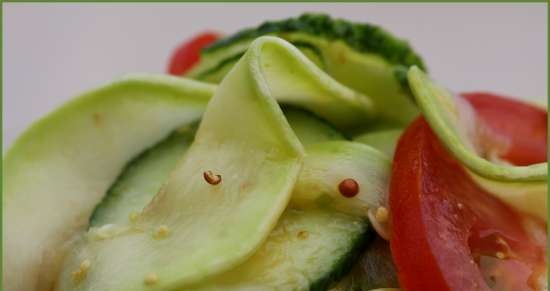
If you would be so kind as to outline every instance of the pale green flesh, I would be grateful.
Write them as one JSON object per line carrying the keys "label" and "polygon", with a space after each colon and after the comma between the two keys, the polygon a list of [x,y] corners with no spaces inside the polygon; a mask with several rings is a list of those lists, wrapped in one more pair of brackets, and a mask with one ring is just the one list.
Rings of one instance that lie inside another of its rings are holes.
{"label": "pale green flesh", "polygon": [[344,140],[345,138],[341,133],[333,128],[333,127],[317,117],[308,112],[302,110],[291,108],[285,108],[283,111],[291,127],[301,142],[304,146],[334,140]]}
{"label": "pale green flesh", "polygon": [[350,268],[350,264],[355,258],[368,238],[368,224],[365,219],[357,216],[348,215],[325,209],[312,208],[304,210],[287,209],[265,243],[252,257],[242,264],[227,272],[217,276],[202,284],[188,288],[181,289],[178,291],[249,290],[265,291],[284,290],[327,290],[331,283],[341,278]]}
{"label": "pale green flesh", "polygon": [[[161,290],[179,288],[205,280],[243,262],[259,247],[275,224],[287,203],[300,167],[301,146],[285,120],[275,100],[310,110],[343,129],[362,120],[368,120],[370,106],[367,99],[336,83],[311,63],[295,48],[280,39],[266,37],[258,39],[221,83],[204,116],[192,146],[159,192],[142,213],[136,224],[121,229],[115,228],[113,238],[97,241],[96,236],[105,232],[113,233],[113,228],[93,229],[81,248],[68,259],[61,277],[59,290]],[[86,279],[75,286],[69,275],[86,258],[97,268],[91,268]],[[204,181],[202,173],[210,170],[223,176],[221,185],[213,186]],[[170,236],[161,240],[153,238],[154,231],[161,225],[169,226]],[[155,272],[160,280],[153,285],[146,286],[143,280],[149,272]],[[115,266],[126,266],[117,272],[107,272]]]}
{"label": "pale green flesh", "polygon": [[[359,216],[340,214],[328,205],[325,209],[308,207],[306,211],[288,209],[263,245],[250,259],[228,272],[210,279],[207,284],[181,289],[185,290],[209,290],[213,288],[217,290],[280,290],[324,290],[333,281],[339,279],[348,268],[366,239],[367,224],[365,219]],[[186,148],[184,144],[179,142],[184,138],[176,136],[165,140],[132,163],[110,191],[117,194],[112,200],[108,196],[103,203],[103,211],[96,214],[95,225],[117,222],[116,217],[124,221],[128,219],[129,210],[124,208],[141,209],[158,191],[150,185],[160,185],[170,171],[165,169],[167,160],[176,160]],[[303,111],[286,109],[285,113],[292,127],[302,129],[297,132],[309,132],[306,141],[324,140],[328,137],[334,137],[335,132],[326,125]],[[319,150],[313,150],[308,159],[315,160],[317,156],[322,160],[326,160],[325,156],[330,155],[333,150],[316,155]],[[359,158],[356,162],[364,162],[360,155],[371,154],[365,145],[357,145]],[[340,156],[336,150],[332,163],[337,164]],[[319,175],[317,183],[326,183],[325,176]],[[137,178],[149,177],[147,183]],[[329,168],[334,165],[328,162],[323,165]],[[144,201],[142,205],[135,205],[135,201]],[[146,196],[143,200],[132,196]],[[121,189],[120,193],[113,192],[114,189]]]}
{"label": "pale green flesh", "polygon": [[358,126],[369,123],[373,119],[375,112],[370,98],[352,90],[337,82],[304,56],[297,48],[279,38],[271,37],[261,37],[256,40],[250,48],[247,54],[253,58],[252,70],[257,70],[265,80],[265,90],[271,91],[279,103],[285,104],[306,109],[327,121],[341,131],[351,131],[356,130]]}
{"label": "pale green flesh", "polygon": [[173,77],[149,75],[135,75],[83,95],[42,119],[25,132],[7,153],[4,160],[3,209],[4,261],[4,289],[9,290],[49,290],[58,270],[60,258],[64,253],[64,244],[78,231],[86,228],[90,214],[128,161],[148,147],[154,144],[180,125],[196,121],[202,114],[214,90],[213,86]]}
{"label": "pale green flesh", "polygon": [[357,136],[353,138],[354,141],[368,145],[373,147],[387,155],[392,160],[394,155],[398,140],[401,135],[403,131],[399,129],[390,129],[388,130],[383,130],[366,133]]}
{"label": "pale green flesh", "polygon": [[[249,49],[248,54],[253,55],[258,62],[254,64],[256,70],[261,71],[267,80],[265,84],[267,90],[271,90],[279,103],[305,109],[326,120],[332,124],[339,130],[347,132],[354,132],[371,123],[376,113],[370,98],[341,84],[319,68],[314,63],[301,53],[299,49],[284,41],[278,41],[276,45],[270,45],[264,46],[259,43]],[[229,72],[232,65],[223,66],[223,70]],[[262,37],[266,39],[281,40],[274,37]],[[217,74],[222,79],[225,74]],[[220,79],[210,80],[218,83]],[[196,77],[192,73],[188,76]],[[295,82],[300,78],[302,82]]]}
{"label": "pale green flesh", "polygon": [[[367,210],[387,205],[389,178],[391,171],[391,162],[384,154],[373,148],[363,144],[346,141],[330,141],[308,146],[304,166],[294,190],[290,205],[297,208],[304,209],[314,206],[327,207],[353,215],[366,216]],[[350,198],[343,196],[339,191],[338,186],[344,179],[353,179],[358,183],[359,190],[356,196]]]}
{"label": "pale green flesh", "polygon": [[175,168],[177,163],[189,147],[194,137],[195,132],[190,126],[188,131],[177,130],[164,140],[142,154],[128,165],[115,184],[111,187],[103,200],[96,208],[90,220],[90,227],[101,226],[107,224],[126,223],[131,215],[139,213],[148,203],[160,189],[162,184],[166,179],[171,171]]}
{"label": "pale green flesh", "polygon": [[[56,290],[139,290],[143,288],[158,290],[193,283],[225,270],[245,260],[259,247],[282,212],[298,171],[301,147],[282,115],[274,99],[309,110],[341,129],[349,129],[372,120],[373,112],[369,99],[339,84],[321,71],[295,48],[282,40],[268,37],[259,39],[222,83],[223,88],[216,91],[229,96],[214,114],[217,119],[203,131],[203,144],[197,142],[176,171],[181,179],[171,179],[142,214],[135,225],[121,223],[111,227],[93,230],[79,239],[73,252],[67,259]],[[63,108],[24,135],[5,159],[9,174],[4,189],[5,199],[14,206],[4,207],[4,218],[30,221],[19,224],[16,230],[5,225],[4,229],[8,236],[4,265],[10,271],[4,273],[6,285],[17,290],[26,290],[37,284],[48,290],[66,244],[76,231],[85,229],[91,212],[127,162],[181,125],[195,121],[200,117],[215,87],[169,77],[156,77],[126,81],[98,91],[100,95],[113,89],[122,97],[101,97],[87,102],[79,101]],[[237,205],[219,207],[236,213],[235,220],[246,224],[232,223],[227,214],[212,209],[201,211],[209,223],[221,229],[216,217],[224,217],[223,221],[240,227],[231,233],[232,244],[218,238],[227,236],[226,226],[220,232],[204,234],[204,222],[199,223],[178,206],[182,203],[189,207],[201,204],[194,200],[213,201],[214,193],[210,198],[190,197],[191,188],[204,186],[177,184],[184,180],[202,181],[202,171],[209,170],[239,173],[238,177],[229,177],[230,184],[234,185],[248,176],[241,168],[250,169],[249,175],[262,176],[263,170],[255,163],[263,163],[266,173],[257,184],[240,183],[243,188],[260,191],[266,196],[249,195],[254,202],[230,200]],[[173,249],[173,242],[152,240],[152,232],[165,223],[170,226],[170,238],[179,238],[179,229],[188,233],[196,231],[205,236],[185,241],[191,247],[181,247],[181,253],[163,252],[158,249]],[[70,275],[83,260],[90,260],[93,266],[83,282],[75,284]],[[204,149],[211,144],[223,149],[210,158],[188,163],[188,156],[209,156],[213,151]],[[143,278],[152,271],[161,277],[157,285],[144,287]],[[235,102],[249,93],[264,97],[261,102]],[[202,164],[220,162],[216,167],[198,169]],[[188,255],[194,244],[204,251],[194,251],[191,260]],[[7,185],[15,185],[22,191],[6,191]],[[45,212],[34,212],[37,204],[44,206]],[[274,110],[278,113],[266,117],[265,110]],[[58,212],[59,204],[71,205]],[[270,149],[256,154],[255,148]],[[185,263],[173,258],[186,256]],[[179,222],[187,219],[194,221],[189,224]],[[26,182],[38,178],[36,185]],[[33,239],[26,238],[31,234],[26,227],[32,230]],[[268,123],[256,122],[272,118]],[[219,213],[213,217],[205,213]],[[257,134],[252,142],[248,138]],[[266,188],[259,183],[270,184]],[[24,273],[25,277],[13,275]],[[111,273],[114,265],[117,272]],[[197,241],[213,242],[205,244]]]}
{"label": "pale green flesh", "polygon": [[[226,270],[247,259],[263,242],[284,210],[301,166],[303,151],[301,144],[291,130],[273,96],[261,88],[261,81],[255,80],[249,65],[249,59],[245,56],[221,84],[207,107],[192,145],[165,182],[160,191],[140,215],[135,225],[127,224],[125,229],[106,240],[99,240],[95,238],[103,229],[93,229],[80,247],[68,259],[60,278],[59,290],[171,290],[199,281]],[[85,280],[76,285],[72,280],[71,273],[86,259],[90,260],[92,266]],[[217,185],[208,184],[202,176],[206,170],[222,176],[222,182]],[[164,224],[171,233],[165,238],[155,238],[155,231]],[[153,285],[144,285],[144,280],[153,271],[160,280]]]}
{"label": "pale green flesh", "polygon": [[[317,48],[322,54],[322,62],[317,54],[306,54],[316,63],[322,65],[323,69],[333,78],[339,82],[371,98],[378,113],[376,123],[369,123],[355,129],[359,131],[363,128],[379,126],[383,124],[387,126],[405,126],[409,123],[418,115],[418,111],[409,92],[405,91],[395,77],[395,67],[378,55],[358,52],[350,48],[344,42],[328,40],[303,33],[294,32],[275,35],[291,42],[300,42],[307,43]],[[203,54],[201,62],[185,76],[215,83],[219,82],[231,66],[230,62],[218,70],[214,70],[209,74],[203,74],[228,58],[245,50],[252,40],[233,44],[227,48],[217,50],[213,53]]]}
{"label": "pale green flesh", "polygon": [[[113,185],[102,202],[97,207],[90,221],[91,226],[101,226],[106,224],[123,223],[127,222],[132,213],[139,213],[155,195],[160,189],[162,184],[187,150],[194,137],[195,131],[189,126],[187,131],[177,130],[164,140],[142,154],[128,165],[125,170]],[[302,144],[306,145],[333,140],[343,139],[342,135],[319,119],[302,110],[287,108],[283,111],[291,127]]]}
{"label": "pale green flesh", "polygon": [[[185,289],[183,290],[208,290],[212,288],[227,290],[242,290],[248,288],[252,290],[308,290],[312,288],[323,291],[333,281],[339,279],[348,268],[366,239],[367,224],[365,219],[358,216],[340,214],[329,206],[325,209],[308,209],[304,211],[288,209],[261,248],[247,261],[228,272],[209,280],[205,286]],[[101,205],[101,211],[96,210],[92,225],[101,225],[127,221],[130,212],[142,209],[158,190],[170,171],[166,166],[174,164],[186,149],[186,143],[189,133],[175,134],[148,151],[130,164],[109,192],[115,197],[107,196]],[[297,129],[297,136],[304,142],[309,143],[339,137],[333,129],[309,114],[300,110],[284,110],[292,128]],[[318,176],[320,183],[325,183],[325,176]],[[337,156],[330,161],[338,164]],[[315,150],[310,159],[315,160]],[[326,163],[325,167],[331,167],[331,163]],[[309,133],[304,137],[299,133]],[[323,159],[324,154],[318,156]],[[301,231],[301,236],[296,235]]]}
{"label": "pale green flesh", "polygon": [[450,93],[430,80],[421,70],[416,67],[412,67],[408,73],[408,78],[415,97],[425,116],[431,127],[449,151],[463,164],[478,175],[491,179],[503,181],[515,182],[546,181],[547,177],[547,163],[543,163],[527,166],[512,166],[493,163],[479,156],[468,142],[468,132],[466,136],[460,131],[465,128],[461,128],[460,119],[465,117],[458,107],[455,101]]}
{"label": "pale green flesh", "polygon": [[548,174],[547,163],[541,163],[528,166],[520,166],[506,165],[490,161],[478,155],[476,151],[475,124],[468,123],[475,119],[466,108],[457,103],[462,99],[456,99],[446,90],[434,83],[419,68],[413,67],[407,72],[411,88],[426,119],[439,139],[456,159],[468,169],[475,180],[492,194],[520,211],[529,213],[547,221],[547,180]]}

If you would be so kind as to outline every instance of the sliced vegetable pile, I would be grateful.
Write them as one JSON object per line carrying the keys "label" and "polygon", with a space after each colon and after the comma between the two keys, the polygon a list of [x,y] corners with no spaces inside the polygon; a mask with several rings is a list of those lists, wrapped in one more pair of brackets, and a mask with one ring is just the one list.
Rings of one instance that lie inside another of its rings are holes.
{"label": "sliced vegetable pile", "polygon": [[178,47],[167,70],[174,75],[131,75],[76,98],[36,123],[17,140],[4,158],[4,291],[44,290],[164,291],[179,290],[395,290],[547,290],[547,182],[547,110],[485,92],[453,95],[430,80],[420,57],[403,41],[376,26],[332,19],[326,15],[306,14],[300,17],[263,24],[226,37],[207,32]]}

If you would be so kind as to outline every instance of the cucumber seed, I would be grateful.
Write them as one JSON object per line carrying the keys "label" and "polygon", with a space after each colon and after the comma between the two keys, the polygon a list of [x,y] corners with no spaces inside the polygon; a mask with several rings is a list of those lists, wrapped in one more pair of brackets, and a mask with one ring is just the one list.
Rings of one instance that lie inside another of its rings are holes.
{"label": "cucumber seed", "polygon": [[147,285],[152,285],[156,284],[159,280],[159,278],[157,274],[155,273],[150,273],[146,275],[144,279],[144,283]]}
{"label": "cucumber seed", "polygon": [[170,231],[168,227],[166,225],[162,225],[158,227],[155,234],[154,233],[154,237],[158,239],[163,238],[169,235]]}
{"label": "cucumber seed", "polygon": [[496,252],[496,254],[495,254],[498,259],[505,259],[506,257],[505,253],[498,251],[500,252]]}
{"label": "cucumber seed", "polygon": [[86,278],[87,274],[88,271],[91,265],[91,264],[90,260],[86,259],[87,260],[82,261],[80,265],[78,270],[72,272],[71,274],[74,282],[77,283],[81,282],[82,280]]}

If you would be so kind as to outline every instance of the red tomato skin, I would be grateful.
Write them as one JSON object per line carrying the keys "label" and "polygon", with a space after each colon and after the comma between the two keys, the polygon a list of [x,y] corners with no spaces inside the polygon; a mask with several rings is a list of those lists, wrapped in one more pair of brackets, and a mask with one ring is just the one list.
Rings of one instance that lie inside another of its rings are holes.
{"label": "red tomato skin", "polygon": [[547,161],[547,122],[548,120],[547,111],[532,105],[518,102],[511,98],[483,92],[462,93],[461,95],[472,104],[474,109],[484,125],[497,135],[506,138],[510,144],[508,150],[500,156],[503,159],[517,165],[523,166]]}
{"label": "red tomato skin", "polygon": [[[433,168],[427,156],[431,153],[425,151],[430,145],[429,134],[426,123],[423,119],[418,119],[411,125],[400,139],[394,159],[394,163],[390,188],[390,202],[392,230],[390,244],[399,276],[400,284],[405,290],[411,291],[436,290],[440,291],[453,290],[490,290],[482,288],[485,284],[481,275],[470,277],[459,286],[449,286],[449,280],[456,276],[463,277],[463,273],[478,274],[476,266],[470,263],[470,254],[465,252],[466,241],[462,238],[453,237],[444,239],[451,234],[439,229],[431,229],[430,223],[436,218],[440,216],[439,212],[449,205],[440,205],[440,201],[432,199],[426,190],[440,191],[438,185],[429,180],[424,179],[425,176],[437,174],[425,172]],[[458,265],[464,265],[465,269],[456,269],[454,273],[450,274],[445,270],[441,270],[438,260],[445,259],[435,257],[433,248],[442,246],[434,246],[434,242],[441,242],[445,240],[443,247],[450,252],[447,259],[449,264]],[[425,203],[429,199],[433,203]],[[463,231],[457,228],[457,232]]]}
{"label": "red tomato skin", "polygon": [[168,69],[168,73],[174,75],[182,75],[191,69],[200,59],[200,53],[201,49],[205,47],[219,39],[220,35],[216,33],[212,32],[204,32],[187,41],[183,43],[175,50],[170,59]]}
{"label": "red tomato skin", "polygon": [[[509,283],[508,290],[533,290],[533,285],[526,278],[546,263],[546,243],[538,241],[528,234],[523,223],[527,219],[537,220],[518,213],[478,186],[464,169],[443,147],[424,119],[420,117],[407,129],[400,139],[395,152],[389,198],[392,230],[390,244],[402,288],[409,291],[435,290],[439,291],[490,290],[478,265],[481,256],[494,257],[499,249],[495,248],[495,235],[505,240],[510,249],[510,260],[501,261],[506,273],[503,280]],[[544,110],[512,100],[484,94],[469,94],[466,98],[473,106],[482,122],[501,123],[497,125],[490,125],[494,133],[505,137],[511,141],[511,146],[501,157],[515,164],[527,164],[534,161],[546,161],[546,150],[527,154],[521,151],[539,148],[520,144],[515,139],[526,138],[518,124],[527,124],[534,127],[526,131],[531,143],[546,145],[546,121],[539,122],[548,115]],[[514,118],[502,118],[513,109]],[[540,222],[542,230],[546,224]]]}

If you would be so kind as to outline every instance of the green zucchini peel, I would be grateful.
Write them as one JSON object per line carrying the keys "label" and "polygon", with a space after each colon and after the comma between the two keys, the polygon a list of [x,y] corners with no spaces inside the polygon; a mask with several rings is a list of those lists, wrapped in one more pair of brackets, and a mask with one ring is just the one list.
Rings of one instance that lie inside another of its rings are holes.
{"label": "green zucchini peel", "polygon": [[468,110],[460,109],[455,100],[449,92],[436,84],[417,67],[412,67],[407,74],[411,88],[424,115],[430,126],[443,144],[456,159],[466,167],[471,177],[482,187],[493,195],[517,210],[534,215],[544,221],[548,221],[547,212],[547,184],[548,174],[547,163],[542,163],[526,166],[516,166],[492,162],[478,155],[475,150],[475,138],[471,128],[476,126],[471,124],[464,126],[473,120],[473,116],[469,115]]}
{"label": "green zucchini peel", "polygon": [[526,166],[517,166],[498,164],[483,158],[475,152],[471,143],[468,139],[468,134],[462,133],[459,123],[459,118],[467,118],[464,114],[459,111],[458,106],[450,93],[429,79],[430,78],[417,67],[412,67],[408,73],[408,78],[411,88],[424,116],[440,140],[451,153],[464,165],[473,172],[488,179],[506,182],[546,182],[548,174],[547,163],[542,163]]}

